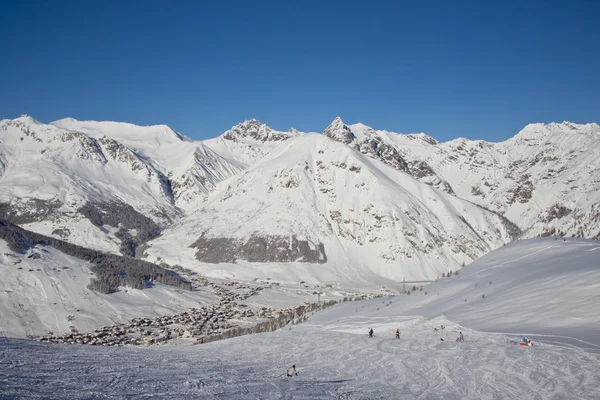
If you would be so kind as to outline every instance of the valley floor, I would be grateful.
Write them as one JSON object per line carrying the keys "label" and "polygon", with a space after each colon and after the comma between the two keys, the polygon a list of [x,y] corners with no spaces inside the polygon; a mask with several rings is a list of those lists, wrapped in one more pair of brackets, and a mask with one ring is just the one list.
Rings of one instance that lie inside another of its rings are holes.
{"label": "valley floor", "polygon": [[[490,398],[531,399],[561,398],[600,399],[600,355],[579,348],[540,343],[528,348],[518,346],[519,337],[471,331],[441,317],[428,320],[418,316],[389,317],[376,312],[399,299],[380,299],[344,303],[315,314],[306,323],[270,333],[250,335],[201,345],[109,348],[71,345],[52,345],[14,339],[0,339],[0,398],[65,399],[139,398],[204,399],[388,399],[392,398],[451,399],[483,399]],[[296,364],[299,375],[291,379],[284,378],[285,369]],[[465,342],[455,342],[459,331],[464,332]],[[367,328],[375,329],[374,339],[367,338]],[[395,328],[401,329],[401,339],[394,339]],[[443,330],[433,331],[442,324],[447,327]]]}

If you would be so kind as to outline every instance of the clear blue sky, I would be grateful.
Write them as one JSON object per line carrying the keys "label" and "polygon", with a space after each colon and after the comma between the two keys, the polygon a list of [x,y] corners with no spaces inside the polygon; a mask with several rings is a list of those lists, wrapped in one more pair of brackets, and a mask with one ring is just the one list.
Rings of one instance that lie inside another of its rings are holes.
{"label": "clear blue sky", "polygon": [[0,0],[0,118],[14,118],[26,112],[44,123],[69,116],[79,119],[114,120],[146,125],[163,123],[196,140],[216,136],[244,119],[256,118],[279,130],[321,131],[339,114],[347,123],[362,122],[375,128],[403,132],[425,132],[443,141],[460,136],[497,141],[513,135],[529,122],[600,122],[600,0],[552,1],[392,1],[215,1],[47,1],[41,2]]}

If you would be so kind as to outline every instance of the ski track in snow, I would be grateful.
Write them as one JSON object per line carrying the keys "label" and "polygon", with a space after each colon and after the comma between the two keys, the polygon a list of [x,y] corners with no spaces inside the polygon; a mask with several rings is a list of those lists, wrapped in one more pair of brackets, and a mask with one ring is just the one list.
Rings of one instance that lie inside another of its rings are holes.
{"label": "ski track in snow", "polygon": [[[202,399],[358,399],[416,398],[473,399],[491,398],[530,399],[560,398],[599,399],[600,355],[578,349],[544,344],[526,348],[512,344],[508,336],[472,331],[441,318],[429,320],[418,317],[403,317],[391,322],[370,315],[370,308],[354,310],[360,302],[333,307],[317,314],[306,323],[270,333],[252,335],[195,346],[180,346],[104,348],[85,346],[51,345],[12,339],[0,339],[0,398],[65,399],[139,398]],[[295,363],[300,375],[291,379],[284,378],[285,369]],[[454,342],[459,330],[465,334],[466,342]],[[375,327],[375,337],[370,339],[366,336],[367,327]],[[400,340],[393,339],[396,326],[402,331]],[[446,324],[446,330],[434,332],[432,327]]]}

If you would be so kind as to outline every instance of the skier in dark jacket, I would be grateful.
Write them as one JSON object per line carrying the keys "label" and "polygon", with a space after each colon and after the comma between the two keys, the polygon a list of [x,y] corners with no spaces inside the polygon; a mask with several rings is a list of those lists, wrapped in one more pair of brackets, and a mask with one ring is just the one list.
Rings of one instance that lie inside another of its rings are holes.
{"label": "skier in dark jacket", "polygon": [[462,332],[459,332],[459,341],[464,342],[464,338]]}
{"label": "skier in dark jacket", "polygon": [[292,367],[288,369],[286,373],[287,375],[287,377],[291,377],[299,375],[298,374],[294,364]]}
{"label": "skier in dark jacket", "polygon": [[369,338],[372,338],[373,336],[374,331],[373,330],[371,327],[369,330]]}

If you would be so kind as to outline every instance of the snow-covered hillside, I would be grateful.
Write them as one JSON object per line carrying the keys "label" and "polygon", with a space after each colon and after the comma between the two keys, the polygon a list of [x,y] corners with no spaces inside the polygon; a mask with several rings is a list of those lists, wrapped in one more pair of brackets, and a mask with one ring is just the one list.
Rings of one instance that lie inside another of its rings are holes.
{"label": "snow-covered hillside", "polygon": [[[195,209],[218,182],[240,171],[245,166],[234,160],[226,159],[201,143],[192,141],[163,126],[142,127],[123,123],[89,121],[61,120],[49,125],[42,124],[30,117],[24,116],[16,119],[0,121],[0,190],[1,216],[40,233],[62,238],[76,244],[117,253],[124,247],[124,236],[139,244],[160,233],[160,229],[184,215],[186,210]],[[140,226],[149,227],[146,232],[140,232]]]}
{"label": "snow-covered hillside", "polygon": [[78,121],[71,118],[53,121],[51,125],[83,133],[97,139],[110,138],[132,149],[168,177],[173,194],[173,204],[185,210],[193,210],[202,201],[204,196],[213,189],[218,182],[235,174],[244,168],[244,164],[231,158],[227,158],[215,152],[201,142],[191,140],[174,131],[166,125],[150,126],[146,127],[125,123],[89,121]]}
{"label": "snow-covered hillside", "polygon": [[10,250],[5,241],[0,239],[0,336],[21,337],[28,335],[43,335],[50,331],[57,334],[69,332],[71,328],[84,332],[89,332],[102,326],[126,322],[135,317],[150,317],[173,314],[206,305],[217,301],[212,292],[203,290],[187,291],[159,284],[144,290],[126,288],[114,294],[101,294],[90,290],[87,286],[94,275],[90,269],[91,265],[77,258],[69,256],[49,246],[37,246],[30,249],[24,254],[19,254]]}
{"label": "snow-covered hillside", "polygon": [[[596,399],[600,397],[600,343],[597,287],[600,283],[599,242],[587,240],[560,241],[547,238],[515,242],[492,252],[453,276],[405,296],[344,303],[315,314],[304,323],[287,327],[276,332],[250,335],[194,346],[177,346],[107,348],[84,346],[48,345],[34,342],[0,339],[4,368],[0,369],[0,382],[5,382],[2,394],[9,397],[52,398],[146,398],[150,396],[167,396],[171,398],[244,399],[307,398],[322,399],[407,398],[481,399],[486,398],[533,399],[557,398]],[[517,344],[523,334],[533,337],[533,347],[522,347]],[[285,372],[293,363],[300,374],[286,379]],[[367,338],[368,328],[374,328],[374,338]],[[401,330],[400,339],[395,339],[395,329]],[[465,342],[456,342],[461,331]]]}
{"label": "snow-covered hillside", "polygon": [[62,119],[47,125],[27,116],[0,122],[0,217],[35,231],[87,247],[191,265],[219,276],[277,276],[287,281],[315,280],[368,285],[388,284],[389,280],[432,278],[505,243],[520,233],[510,221],[518,225],[526,237],[556,234],[600,238],[600,128],[597,124],[579,125],[570,123],[529,125],[515,137],[501,144],[457,139],[443,144],[424,134],[400,134],[377,130],[360,123],[348,125],[337,117],[321,135],[277,131],[254,119],[242,122],[216,138],[195,142],[163,125],[143,127],[125,123]]}
{"label": "snow-covered hillside", "polygon": [[600,240],[540,238],[517,241],[495,250],[462,269],[458,273],[401,298],[392,305],[375,312],[376,302],[370,309],[381,318],[392,318],[398,315],[407,315],[437,318],[442,316],[456,323],[482,331],[527,335],[548,343],[557,342],[576,346],[600,353],[600,311],[597,306],[600,301]]}
{"label": "snow-covered hillside", "polygon": [[393,168],[364,156],[342,144],[317,134],[305,134],[285,142],[263,160],[227,181],[213,191],[199,210],[165,231],[161,237],[150,242],[145,252],[151,260],[162,260],[200,270],[210,275],[210,269],[224,269],[232,271],[233,266],[197,266],[199,261],[205,263],[234,263],[238,260],[255,263],[277,263],[277,279],[293,281],[322,279],[327,273],[326,280],[355,285],[361,283],[388,280],[434,279],[449,269],[454,269],[512,240],[501,218],[470,203],[436,190]]}
{"label": "snow-covered hillside", "polygon": [[500,213],[519,225],[527,237],[553,234],[593,238],[600,238],[600,139],[600,126],[594,123],[586,124],[575,124],[570,122],[528,125],[514,137],[504,142],[496,143],[461,138],[442,143],[424,134],[399,134],[371,128],[360,123],[349,125],[337,118],[323,133],[328,136],[400,170],[406,171],[418,179],[437,188]]}
{"label": "snow-covered hillside", "polygon": [[206,145],[229,158],[236,160],[242,163],[246,166],[250,166],[263,158],[284,141],[303,134],[292,128],[287,132],[282,132],[274,130],[268,126],[254,119],[243,122],[233,127],[218,137],[213,139],[209,139],[204,141]]}

